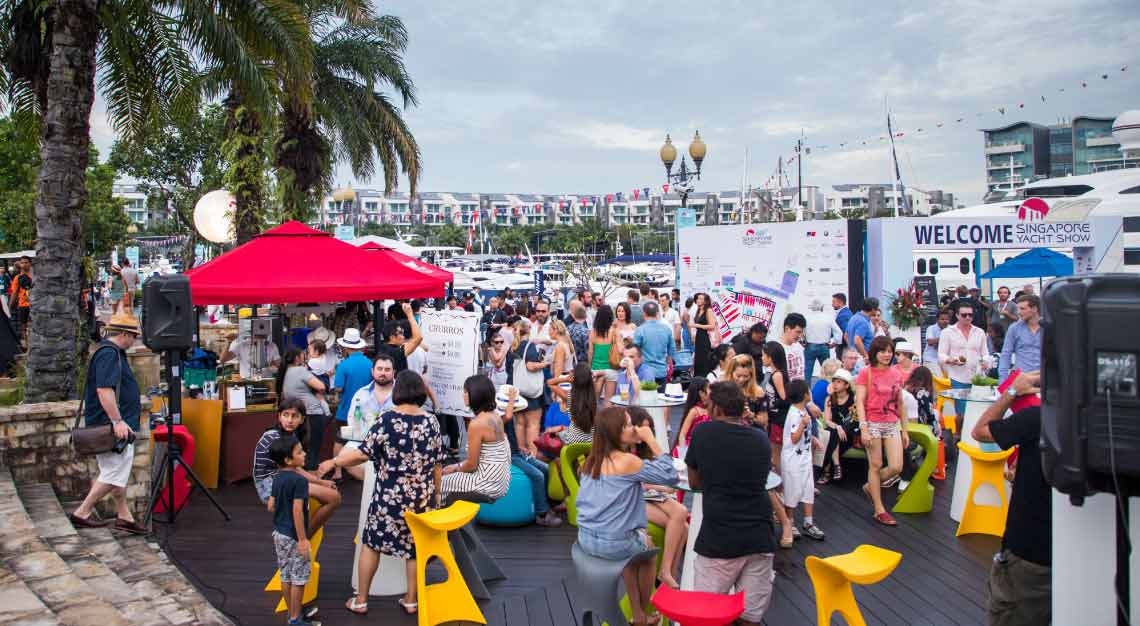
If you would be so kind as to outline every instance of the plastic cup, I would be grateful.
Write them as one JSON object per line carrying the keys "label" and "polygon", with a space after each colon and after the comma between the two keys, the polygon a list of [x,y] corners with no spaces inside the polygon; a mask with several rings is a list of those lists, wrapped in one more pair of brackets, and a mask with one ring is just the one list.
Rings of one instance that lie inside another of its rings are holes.
{"label": "plastic cup", "polygon": [[619,396],[622,401],[628,401],[629,397],[629,384],[619,384]]}

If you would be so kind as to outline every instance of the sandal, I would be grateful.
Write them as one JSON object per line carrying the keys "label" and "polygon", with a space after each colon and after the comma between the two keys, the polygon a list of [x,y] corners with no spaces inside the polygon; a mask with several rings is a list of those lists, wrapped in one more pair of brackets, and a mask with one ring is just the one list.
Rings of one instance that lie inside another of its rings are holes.
{"label": "sandal", "polygon": [[367,601],[359,604],[356,601],[355,596],[349,598],[344,607],[350,612],[362,616],[368,614],[368,605]]}
{"label": "sandal", "polygon": [[891,515],[885,511],[884,512],[876,514],[873,517],[874,520],[884,525],[889,526],[897,526],[897,523]]}
{"label": "sandal", "polygon": [[406,603],[402,597],[397,600],[398,603],[403,609],[406,614],[411,615],[416,614],[418,610],[418,602],[414,602]]}

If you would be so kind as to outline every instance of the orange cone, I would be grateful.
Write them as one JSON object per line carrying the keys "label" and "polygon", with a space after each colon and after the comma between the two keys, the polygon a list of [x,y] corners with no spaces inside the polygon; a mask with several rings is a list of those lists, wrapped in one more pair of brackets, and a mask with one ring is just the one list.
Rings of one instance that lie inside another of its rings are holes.
{"label": "orange cone", "polygon": [[944,440],[940,438],[938,445],[938,455],[936,468],[934,470],[931,475],[936,480],[946,480],[945,463],[945,445]]}

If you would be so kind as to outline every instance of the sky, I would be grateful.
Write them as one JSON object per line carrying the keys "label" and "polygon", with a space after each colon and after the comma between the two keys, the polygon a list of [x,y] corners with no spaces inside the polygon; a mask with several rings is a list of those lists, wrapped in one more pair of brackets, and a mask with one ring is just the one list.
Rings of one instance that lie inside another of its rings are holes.
{"label": "sky", "polygon": [[[374,7],[403,19],[410,36],[406,59],[420,102],[405,115],[422,149],[424,164],[421,191],[610,194],[665,183],[658,150],[669,132],[682,154],[698,128],[709,148],[697,191],[739,190],[745,177],[745,153],[749,154],[747,183],[761,188],[802,134],[812,153],[804,158],[804,184],[825,186],[842,183],[888,183],[891,174],[888,144],[877,139],[885,133],[885,106],[893,112],[903,183],[920,188],[950,191],[969,204],[980,201],[985,185],[982,129],[1025,119],[1046,124],[1079,115],[1111,116],[1140,107],[1140,12],[1136,0],[943,1],[927,8],[916,2],[607,1],[543,2],[504,0],[492,3],[433,0],[390,0]],[[97,106],[92,125],[96,143],[104,154],[113,136]],[[382,180],[354,180],[346,167],[338,167],[335,182],[360,188],[381,186]]]}

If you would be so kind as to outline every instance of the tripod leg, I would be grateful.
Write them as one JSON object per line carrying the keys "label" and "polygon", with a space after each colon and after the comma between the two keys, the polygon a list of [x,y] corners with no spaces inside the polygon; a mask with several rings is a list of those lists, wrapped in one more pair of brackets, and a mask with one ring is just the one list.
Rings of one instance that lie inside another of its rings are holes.
{"label": "tripod leg", "polygon": [[153,519],[154,510],[161,497],[167,473],[168,464],[167,464],[165,457],[160,464],[157,472],[154,477],[151,487],[151,492],[146,511],[145,526],[149,527]]}
{"label": "tripod leg", "polygon": [[185,470],[192,483],[191,488],[191,494],[194,488],[200,489],[208,498],[219,513],[221,513],[226,521],[230,521],[231,517],[229,515],[211,492],[205,487],[200,479],[194,472],[191,467],[182,460],[180,456],[176,456],[174,461]]}

